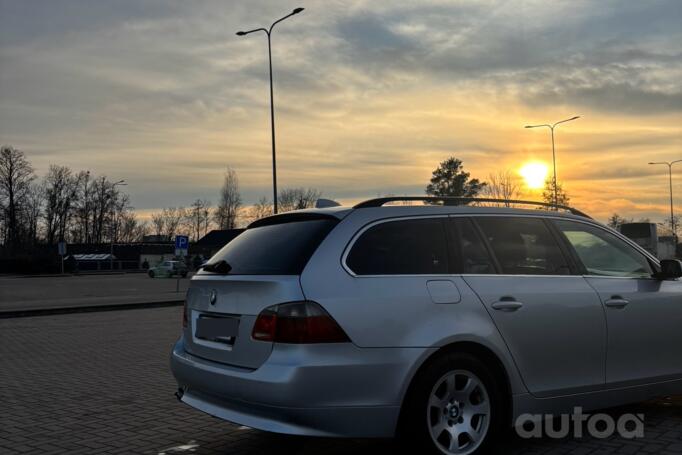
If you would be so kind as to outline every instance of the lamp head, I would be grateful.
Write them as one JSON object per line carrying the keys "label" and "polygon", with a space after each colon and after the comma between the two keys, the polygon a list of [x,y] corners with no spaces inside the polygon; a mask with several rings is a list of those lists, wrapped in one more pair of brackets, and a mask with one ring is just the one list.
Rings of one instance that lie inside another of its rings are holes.
{"label": "lamp head", "polygon": [[298,7],[293,10],[292,14],[297,14],[303,11],[305,9],[301,7]]}
{"label": "lamp head", "polygon": [[235,34],[238,36],[242,36],[246,35],[246,32],[242,31],[239,31]]}

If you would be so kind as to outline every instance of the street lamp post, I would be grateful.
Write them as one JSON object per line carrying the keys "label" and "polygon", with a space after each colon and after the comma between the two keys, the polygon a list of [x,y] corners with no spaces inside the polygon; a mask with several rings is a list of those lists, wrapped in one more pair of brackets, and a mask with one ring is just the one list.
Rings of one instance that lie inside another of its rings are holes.
{"label": "street lamp post", "polygon": [[295,9],[290,13],[272,23],[269,29],[263,28],[259,28],[247,31],[240,31],[236,33],[239,36],[244,36],[254,32],[262,31],[266,33],[268,42],[269,71],[270,87],[271,134],[272,142],[272,150],[273,194],[273,207],[275,215],[278,211],[277,190],[276,163],[275,130],[274,107],[273,82],[272,64],[271,41],[271,34],[273,29],[276,24],[290,17],[303,11],[305,9],[300,7]]}
{"label": "street lamp post", "polygon": [[556,159],[555,148],[554,131],[555,127],[560,124],[575,120],[580,118],[580,116],[574,116],[574,117],[567,119],[559,121],[553,124],[527,125],[526,124],[525,128],[531,128],[546,127],[551,130],[552,154],[553,162],[553,177],[554,197],[555,209],[558,204],[557,176],[556,167]]}
{"label": "street lamp post", "polygon": [[111,194],[110,198],[112,201],[112,210],[111,231],[110,236],[111,234],[110,251],[110,270],[113,271],[114,254],[114,245],[115,223],[115,208],[113,198],[114,200],[114,192],[116,186],[124,186],[128,184],[124,180],[120,180],[120,181],[113,183],[111,189]]}
{"label": "street lamp post", "polygon": [[679,160],[677,160],[670,162],[649,162],[648,165],[667,165],[669,169],[669,178],[670,200],[670,219],[672,234],[676,240],[676,233],[674,216],[673,199],[672,171],[672,167],[674,164],[682,162],[682,159]]}

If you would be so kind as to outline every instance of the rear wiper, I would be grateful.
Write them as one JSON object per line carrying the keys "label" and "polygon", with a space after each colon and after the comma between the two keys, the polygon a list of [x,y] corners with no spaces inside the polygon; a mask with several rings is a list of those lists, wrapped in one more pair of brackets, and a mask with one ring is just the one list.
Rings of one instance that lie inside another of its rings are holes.
{"label": "rear wiper", "polygon": [[220,260],[213,263],[206,264],[201,268],[205,271],[212,272],[220,274],[228,274],[233,268],[224,260]]}

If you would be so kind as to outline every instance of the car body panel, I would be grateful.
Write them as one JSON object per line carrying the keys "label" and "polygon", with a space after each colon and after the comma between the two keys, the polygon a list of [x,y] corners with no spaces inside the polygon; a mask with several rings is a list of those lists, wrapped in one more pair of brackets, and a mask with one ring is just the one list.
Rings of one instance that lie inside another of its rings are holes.
{"label": "car body panel", "polygon": [[[171,369],[180,387],[184,389],[183,400],[210,414],[269,431],[326,436],[340,436],[356,426],[352,434],[359,436],[391,436],[395,428],[404,391],[402,378],[409,376],[411,366],[435,350],[424,348],[395,348],[361,349],[351,343],[338,343],[314,345],[297,345],[275,344],[268,361],[256,370],[232,367],[205,360],[189,354],[184,347],[185,340],[181,339],[176,344],[171,355]],[[235,417],[244,413],[252,404],[254,420],[243,420]],[[314,416],[318,413],[325,414],[332,422],[309,420],[306,415]],[[368,415],[362,416],[365,408],[370,416],[376,412],[386,418],[378,420],[368,419]],[[347,408],[355,408],[357,412],[343,412]],[[286,428],[286,422],[299,429]],[[356,424],[361,421],[365,421],[364,427]]]}
{"label": "car body panel", "polygon": [[[337,207],[303,212],[329,214],[341,220],[315,250],[300,276],[244,276],[200,274],[192,279],[188,300],[190,325],[171,353],[171,368],[181,390],[182,401],[216,417],[268,431],[317,436],[385,437],[394,435],[403,400],[418,371],[440,350],[475,345],[496,357],[503,370],[513,404],[512,419],[523,413],[571,412],[574,405],[594,409],[650,398],[660,393],[682,393],[682,373],[674,368],[680,365],[679,343],[666,347],[663,361],[675,362],[672,369],[658,368],[652,359],[633,359],[634,369],[659,375],[645,378],[627,376],[624,365],[629,355],[656,357],[644,344],[679,340],[672,332],[673,323],[679,327],[680,280],[662,282],[654,280],[644,287],[658,286],[656,303],[634,299],[630,311],[640,322],[604,307],[599,294],[614,292],[611,287],[575,273],[569,276],[427,275],[357,276],[344,263],[345,255],[360,232],[374,223],[415,217],[486,216],[523,216],[575,220],[611,230],[596,222],[571,214],[509,208],[425,205],[353,209]],[[268,343],[261,351],[248,334],[259,311],[270,305],[302,299],[316,301],[346,332],[351,342],[307,345]],[[240,336],[246,348],[233,358],[218,350],[202,353],[203,346],[193,339],[196,312],[240,317]],[[498,312],[491,304],[511,293],[525,304],[517,312]],[[612,232],[655,263],[655,259],[618,233]],[[215,310],[210,305],[212,291],[218,295]],[[620,292],[639,290],[621,285]],[[664,320],[667,309],[677,313]]]}
{"label": "car body panel", "polygon": [[[184,330],[185,346],[189,353],[205,359],[241,367],[256,368],[266,361],[272,349],[272,343],[252,339],[251,334],[257,315],[269,306],[285,302],[304,300],[298,276],[226,276],[201,274],[192,279],[187,294],[188,327]],[[218,342],[197,338],[197,320],[201,317],[229,317],[238,321],[238,332],[235,339]]]}
{"label": "car body panel", "polygon": [[[606,366],[606,384],[633,384],[650,382],[652,378],[682,377],[682,282],[678,280],[665,280],[587,276],[586,280],[598,293],[604,305],[608,327],[608,346]],[[615,298],[621,298],[628,302],[624,307],[606,306],[607,301]]]}
{"label": "car body panel", "polygon": [[[528,276],[482,275],[465,277],[466,282],[476,291],[483,301],[511,352],[529,392],[537,396],[548,396],[564,394],[567,390],[576,391],[587,388],[601,388],[605,381],[604,365],[606,357],[606,323],[603,309],[599,298],[581,276]],[[514,311],[494,310],[493,305],[505,298],[512,298],[524,306]]]}

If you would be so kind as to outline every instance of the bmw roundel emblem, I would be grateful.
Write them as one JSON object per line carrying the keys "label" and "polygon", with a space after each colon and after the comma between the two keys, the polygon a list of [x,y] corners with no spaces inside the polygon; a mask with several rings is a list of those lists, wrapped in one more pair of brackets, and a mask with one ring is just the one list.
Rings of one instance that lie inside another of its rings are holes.
{"label": "bmw roundel emblem", "polygon": [[211,291],[210,298],[210,304],[214,306],[217,300],[217,293],[215,289]]}

